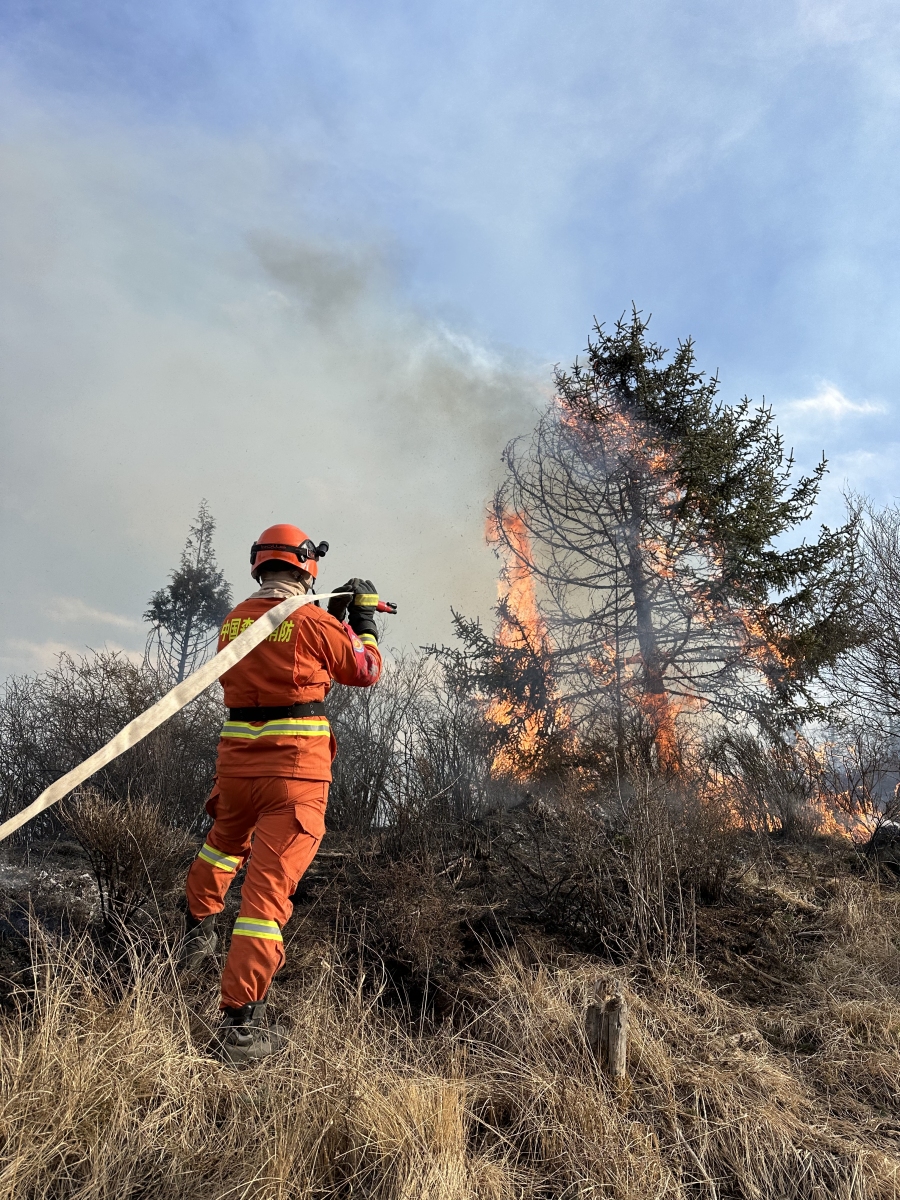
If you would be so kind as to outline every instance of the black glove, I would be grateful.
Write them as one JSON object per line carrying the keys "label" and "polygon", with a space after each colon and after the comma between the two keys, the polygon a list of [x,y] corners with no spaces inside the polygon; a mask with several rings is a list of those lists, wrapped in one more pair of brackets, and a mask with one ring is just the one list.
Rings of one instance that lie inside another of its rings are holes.
{"label": "black glove", "polygon": [[[339,620],[347,620],[352,630],[358,636],[368,635],[377,641],[378,630],[375,620],[375,611],[378,599],[373,581],[354,578],[345,583],[339,591],[352,594],[346,596],[342,595],[333,597],[328,603],[328,611]],[[357,603],[357,600],[365,600],[369,603]]]}
{"label": "black glove", "polygon": [[362,582],[361,580],[351,579],[337,590],[340,594],[334,596],[328,601],[327,611],[338,620],[342,622],[346,620],[348,607],[357,589],[356,584]]}

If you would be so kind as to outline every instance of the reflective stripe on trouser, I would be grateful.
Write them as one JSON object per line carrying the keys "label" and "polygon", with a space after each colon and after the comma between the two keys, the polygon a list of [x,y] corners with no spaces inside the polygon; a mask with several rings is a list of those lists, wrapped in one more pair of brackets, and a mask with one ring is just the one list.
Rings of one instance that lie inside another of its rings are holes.
{"label": "reflective stripe on trouser", "polygon": [[[243,863],[252,847],[242,891],[242,905],[234,929],[222,979],[222,1007],[237,1007],[263,999],[274,975],[285,959],[281,931],[293,911],[289,898],[316,853],[324,830],[324,813],[328,789],[327,783],[276,777],[254,778],[220,778],[206,809],[216,818],[204,844],[216,855]],[[198,855],[189,872],[187,886],[188,905],[193,916],[198,919],[221,910],[234,874]]]}
{"label": "reflective stripe on trouser", "polygon": [[256,918],[239,916],[235,923],[232,936],[240,936],[257,937],[270,940],[283,941],[281,931],[276,921],[263,920]]}
{"label": "reflective stripe on trouser", "polygon": [[235,874],[242,865],[243,857],[224,855],[208,843],[204,844],[197,856],[217,869]]}

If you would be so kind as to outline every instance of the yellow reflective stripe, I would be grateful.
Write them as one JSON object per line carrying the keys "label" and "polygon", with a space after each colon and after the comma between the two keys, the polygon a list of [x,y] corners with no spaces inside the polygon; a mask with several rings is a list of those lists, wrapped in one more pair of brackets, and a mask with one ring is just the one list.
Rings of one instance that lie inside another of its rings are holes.
{"label": "yellow reflective stripe", "polygon": [[379,601],[379,597],[377,593],[375,594],[355,594],[353,601],[354,605],[358,607],[376,607]]}
{"label": "yellow reflective stripe", "polygon": [[264,939],[282,941],[282,935],[277,922],[269,920],[251,917],[238,917],[233,930],[233,935],[242,936],[258,937]]}
{"label": "yellow reflective stripe", "polygon": [[269,721],[262,725],[254,725],[247,722],[225,721],[219,737],[228,738],[240,738],[254,740],[262,736],[280,736],[311,737],[330,736],[330,726],[327,719],[322,717],[312,717],[308,718],[287,718]]}
{"label": "yellow reflective stripe", "polygon": [[364,645],[377,646],[377,638],[373,635],[369,633],[365,633],[358,635],[359,639]]}
{"label": "yellow reflective stripe", "polygon": [[216,868],[234,873],[240,868],[242,861],[240,857],[225,855],[205,842],[197,856]]}

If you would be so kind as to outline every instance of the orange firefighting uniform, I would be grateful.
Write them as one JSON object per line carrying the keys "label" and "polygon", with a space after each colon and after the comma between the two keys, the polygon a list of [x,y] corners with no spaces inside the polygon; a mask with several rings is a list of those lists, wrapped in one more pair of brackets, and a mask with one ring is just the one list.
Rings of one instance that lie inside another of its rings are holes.
{"label": "orange firefighting uniform", "polygon": [[[239,912],[222,978],[222,1007],[237,1007],[264,999],[272,978],[284,960],[282,929],[292,912],[291,894],[315,855],[325,831],[324,817],[336,743],[325,716],[303,716],[251,722],[226,720],[219,741],[216,782],[206,808],[215,821],[187,877],[187,900],[191,914],[198,920],[222,910],[228,886],[249,856]],[[228,709],[286,706],[324,699],[333,681],[367,688],[379,680],[382,660],[372,635],[359,637],[327,612],[311,604],[301,608],[258,647],[221,677]],[[251,597],[236,607],[222,625],[219,650],[279,600]]]}

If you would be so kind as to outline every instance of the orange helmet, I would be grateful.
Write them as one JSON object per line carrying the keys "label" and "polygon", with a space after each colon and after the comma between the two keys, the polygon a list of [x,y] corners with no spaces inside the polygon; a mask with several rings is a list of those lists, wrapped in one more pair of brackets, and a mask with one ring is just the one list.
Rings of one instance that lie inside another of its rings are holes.
{"label": "orange helmet", "polygon": [[260,566],[267,561],[280,560],[294,567],[298,567],[312,576],[317,577],[317,561],[326,554],[330,545],[324,540],[317,545],[298,527],[288,524],[276,524],[264,530],[257,541],[252,545],[250,555],[251,575],[256,578]]}

